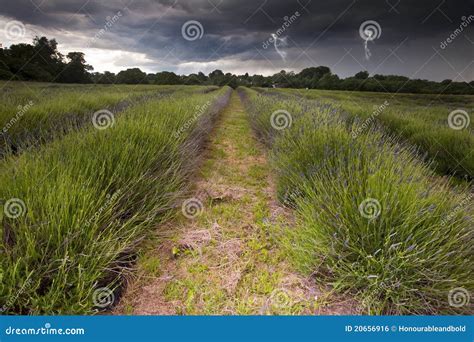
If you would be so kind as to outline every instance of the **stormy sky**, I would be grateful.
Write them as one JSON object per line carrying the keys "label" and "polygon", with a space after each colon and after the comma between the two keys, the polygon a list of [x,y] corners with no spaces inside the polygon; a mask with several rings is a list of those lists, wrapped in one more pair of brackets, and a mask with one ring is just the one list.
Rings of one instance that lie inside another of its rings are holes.
{"label": "stormy sky", "polygon": [[117,71],[132,67],[138,67],[147,72],[170,71],[185,74],[201,71],[207,74],[216,68],[226,72],[270,75],[283,69],[297,72],[306,67],[325,65],[341,77],[350,76],[361,70],[367,70],[371,74],[397,74],[415,78],[435,80],[451,79],[459,81],[472,81],[474,77],[474,4],[472,0],[375,0],[371,1],[355,0],[283,0],[118,0],[98,1],[88,0],[0,0],[0,42],[4,47],[14,43],[29,42],[37,34],[58,40],[60,52],[82,51],[95,71]]}

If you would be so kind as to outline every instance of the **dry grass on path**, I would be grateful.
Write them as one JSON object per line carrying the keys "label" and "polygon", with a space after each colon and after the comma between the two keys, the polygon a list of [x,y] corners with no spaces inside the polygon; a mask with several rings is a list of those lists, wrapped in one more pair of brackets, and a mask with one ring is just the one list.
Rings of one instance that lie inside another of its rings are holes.
{"label": "dry grass on path", "polygon": [[291,214],[277,204],[267,161],[264,150],[254,138],[244,110],[235,91],[215,130],[211,136],[208,150],[196,184],[194,197],[203,204],[202,214],[192,219],[182,216],[157,229],[156,237],[146,245],[146,252],[140,257],[136,279],[132,279],[123,298],[115,313],[120,314],[205,314],[347,314],[356,313],[355,303],[351,301],[342,301],[316,286],[313,280],[298,275],[285,260],[285,254],[278,246],[275,232],[279,229],[292,229],[286,226],[291,223]]}

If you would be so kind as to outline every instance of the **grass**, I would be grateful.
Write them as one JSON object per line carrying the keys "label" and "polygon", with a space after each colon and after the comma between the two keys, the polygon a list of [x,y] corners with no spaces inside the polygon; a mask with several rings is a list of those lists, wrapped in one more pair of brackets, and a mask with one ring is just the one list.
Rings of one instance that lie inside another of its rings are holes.
{"label": "grass", "polygon": [[[201,193],[207,193],[203,214],[190,222],[178,217],[175,224],[186,232],[210,232],[210,241],[195,249],[182,244],[181,230],[171,237],[169,256],[156,251],[157,240],[148,241],[153,250],[143,251],[142,241],[162,223],[177,214],[180,201],[189,195],[189,180],[195,172],[203,145],[229,95],[230,88],[198,87],[158,87],[102,86],[97,88],[74,85],[61,88],[47,84],[31,84],[31,88],[6,83],[1,96],[8,103],[3,117],[11,117],[11,110],[36,94],[37,102],[22,115],[18,130],[19,147],[29,139],[44,142],[37,148],[15,154],[6,153],[0,166],[0,196],[3,206],[0,216],[0,312],[10,314],[93,314],[110,307],[100,300],[115,302],[121,295],[123,278],[135,263],[148,282],[178,272],[163,287],[162,299],[178,314],[295,314],[321,312],[332,301],[332,293],[312,291],[288,265],[287,259],[304,273],[360,302],[369,314],[472,314],[472,306],[452,306],[452,291],[462,289],[469,295],[474,287],[472,276],[473,256],[472,194],[464,182],[454,187],[451,177],[440,177],[419,156],[419,150],[409,144],[418,141],[406,132],[425,138],[427,146],[416,144],[435,158],[437,172],[460,174],[451,163],[428,143],[430,134],[436,135],[438,143],[466,156],[462,169],[468,168],[470,139],[465,146],[457,139],[469,132],[447,131],[443,119],[445,109],[468,104],[469,97],[445,97],[446,106],[431,96],[438,109],[431,112],[420,110],[424,97],[407,95],[393,97],[390,109],[377,116],[384,128],[361,126],[371,104],[383,99],[384,94],[357,95],[352,99],[335,92],[315,92],[313,99],[296,98],[291,90],[258,92],[240,88],[251,122],[234,94],[224,114],[223,123],[211,139],[212,147],[201,168]],[[125,108],[112,127],[99,131],[91,125],[69,125],[66,118],[73,112],[77,122],[88,122],[92,110],[108,103],[113,106],[123,100],[125,92],[143,100]],[[275,173],[279,200],[296,211],[296,227],[289,227],[283,214],[277,214],[271,202],[272,191],[268,177],[270,169]],[[271,113],[285,109],[292,124],[277,131]],[[258,144],[252,140],[250,125],[269,150],[272,166],[267,164]],[[122,311],[131,314],[135,309],[126,299]],[[84,105],[76,96],[82,92],[89,103]],[[170,92],[174,95],[157,99],[154,95]],[[416,116],[430,119],[429,125]],[[23,140],[21,130],[25,129],[27,140]],[[451,168],[443,171],[442,162]]]}
{"label": "grass", "polygon": [[[472,308],[467,305],[460,307],[450,305],[448,298],[450,291],[458,287],[472,292],[473,241],[472,210],[469,190],[462,188],[452,189],[448,179],[438,178],[429,167],[418,158],[413,148],[376,129],[364,130],[356,140],[352,138],[351,132],[358,129],[357,123],[347,123],[342,112],[327,104],[285,97],[262,95],[247,89],[241,89],[255,130],[271,150],[273,167],[278,176],[277,185],[281,201],[296,209],[298,220],[297,228],[284,231],[281,240],[291,260],[305,273],[315,275],[321,280],[331,283],[337,291],[349,293],[357,297],[369,314],[439,314],[472,313]],[[292,115],[292,125],[281,130],[274,129],[271,124],[271,114],[283,108]]]}
{"label": "grass", "polygon": [[[6,200],[14,198],[21,200],[20,216],[16,217],[14,208],[4,203],[1,231],[3,238],[0,244],[0,306],[5,313],[38,314],[87,314],[102,309],[96,297],[102,290],[109,297],[118,296],[122,275],[135,257],[136,247],[150,229],[169,215],[186,189],[189,176],[193,171],[201,148],[219,110],[225,104],[230,88],[223,88],[217,92],[194,94],[185,93],[180,97],[148,101],[128,109],[116,121],[114,125],[105,130],[87,129],[71,133],[38,149],[6,158],[0,169],[0,198]],[[146,267],[153,271],[158,270],[160,263],[149,263]],[[202,115],[196,115],[197,108],[208,108]]]}
{"label": "grass", "polygon": [[[369,125],[379,124],[392,134],[397,135],[403,140],[418,147],[420,155],[425,155],[426,159],[433,161],[431,165],[439,174],[456,176],[457,178],[470,180],[474,179],[474,149],[473,120],[461,130],[453,130],[448,123],[449,112],[459,109],[465,110],[472,118],[470,107],[474,99],[473,95],[437,95],[391,94],[333,91],[283,89],[275,92],[290,95],[294,95],[338,106],[345,112],[345,118],[350,122],[369,123]],[[352,135],[357,137],[359,131],[354,131]],[[372,117],[372,122],[366,122]],[[385,102],[386,106],[381,107]]]}
{"label": "grass", "polygon": [[[253,138],[247,115],[243,109],[238,97],[235,93],[231,99],[210,139],[209,148],[205,154],[207,158],[200,170],[200,177],[196,184],[195,194],[202,200],[203,208],[202,214],[192,220],[180,216],[167,224],[170,228],[168,233],[157,233],[161,240],[149,243],[142,259],[146,260],[153,256],[163,260],[160,277],[156,277],[144,267],[138,267],[137,278],[128,289],[121,304],[122,312],[130,314],[184,314],[188,315],[243,314],[299,314],[311,312],[313,299],[303,296],[309,291],[300,283],[301,279],[291,271],[281,250],[277,248],[269,221],[280,219],[280,215],[270,210],[271,191],[268,184],[269,168],[263,155],[261,147]],[[284,303],[279,303],[275,296],[278,292],[284,299]],[[126,309],[133,306],[133,310]]]}
{"label": "grass", "polygon": [[35,146],[62,136],[87,124],[93,126],[93,113],[100,110],[106,109],[116,115],[131,105],[149,99],[162,97],[176,92],[185,93],[201,92],[214,88],[210,87],[155,86],[140,85],[136,86],[124,85],[93,86],[87,85],[66,86],[58,89],[57,85],[26,83],[19,84],[15,82],[7,84],[0,84],[0,97],[2,104],[0,111],[0,157],[12,153],[18,154],[22,150]]}

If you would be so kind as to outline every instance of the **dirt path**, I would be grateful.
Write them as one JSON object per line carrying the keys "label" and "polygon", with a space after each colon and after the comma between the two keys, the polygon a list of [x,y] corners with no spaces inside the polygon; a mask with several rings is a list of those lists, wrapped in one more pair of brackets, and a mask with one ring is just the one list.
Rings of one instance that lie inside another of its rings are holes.
{"label": "dirt path", "polygon": [[355,312],[354,303],[339,301],[293,271],[285,260],[284,252],[280,250],[272,232],[288,222],[288,213],[276,204],[269,168],[264,151],[253,135],[244,109],[235,90],[210,140],[209,146],[196,186],[195,198],[189,203],[202,203],[202,211],[198,210],[196,214],[193,210],[157,230],[156,239],[150,242],[146,252],[139,258],[137,278],[132,280],[115,313],[120,314],[325,314],[349,314]]}

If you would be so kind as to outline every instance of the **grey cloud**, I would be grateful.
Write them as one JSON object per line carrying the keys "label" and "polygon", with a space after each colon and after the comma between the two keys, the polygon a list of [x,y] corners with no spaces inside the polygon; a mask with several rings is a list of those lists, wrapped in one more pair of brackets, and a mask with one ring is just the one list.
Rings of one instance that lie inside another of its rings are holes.
{"label": "grey cloud", "polygon": [[[84,34],[93,34],[102,28],[107,17],[121,10],[124,16],[104,35],[108,41],[96,41],[97,47],[144,53],[158,64],[166,58],[166,65],[190,62],[208,62],[231,58],[252,62],[259,65],[266,63],[277,68],[296,69],[321,63],[335,66],[334,71],[346,76],[363,68],[381,73],[396,73],[413,75],[434,52],[433,47],[439,47],[440,40],[449,35],[472,10],[466,1],[458,0],[447,2],[396,0],[341,0],[327,1],[305,0],[292,1],[208,0],[183,1],[167,0],[156,1],[142,0],[87,1],[83,0],[45,1],[35,0],[37,8],[28,0],[19,0],[6,3],[0,10],[0,14],[17,19],[29,24]],[[437,54],[431,61],[439,68],[430,66],[430,73],[420,70],[418,77],[436,79],[449,77],[454,78],[472,59],[472,44],[465,37],[458,37],[454,45],[442,53],[449,63]],[[301,15],[286,29],[288,61],[285,65],[275,50],[262,48],[262,43],[283,24],[284,18],[297,12]],[[369,63],[364,60],[363,42],[359,35],[359,25],[366,20],[375,20],[381,25],[382,35],[378,40],[368,43],[374,57]],[[187,42],[181,35],[181,27],[187,20],[198,20],[205,30],[202,39]],[[474,42],[473,30],[470,26],[464,34]],[[461,75],[472,78],[472,73],[469,69]],[[390,54],[403,40],[403,44],[395,53]]]}

